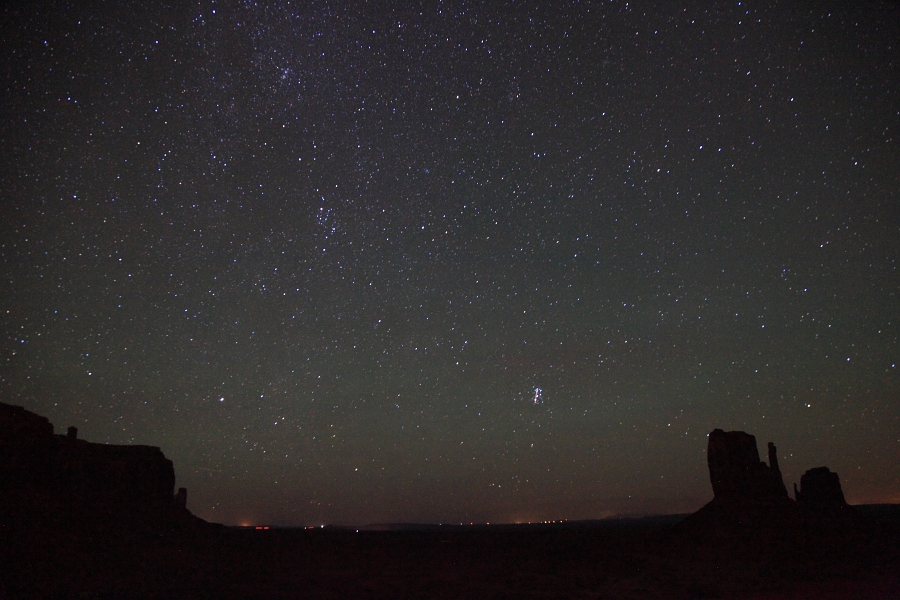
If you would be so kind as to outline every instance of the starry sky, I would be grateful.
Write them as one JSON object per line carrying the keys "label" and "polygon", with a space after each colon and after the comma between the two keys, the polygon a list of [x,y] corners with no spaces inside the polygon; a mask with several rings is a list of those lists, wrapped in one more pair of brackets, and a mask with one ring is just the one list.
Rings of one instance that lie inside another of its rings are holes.
{"label": "starry sky", "polygon": [[688,3],[687,9],[664,2],[203,2],[46,2],[2,7],[0,167],[0,396],[94,442],[159,445],[172,461],[192,512],[209,521],[239,523],[509,522],[695,511],[713,496],[706,468],[706,434],[715,427],[744,430],[776,443],[788,488],[808,468],[825,465],[838,472],[850,503],[900,502],[900,149],[900,9],[889,3]]}

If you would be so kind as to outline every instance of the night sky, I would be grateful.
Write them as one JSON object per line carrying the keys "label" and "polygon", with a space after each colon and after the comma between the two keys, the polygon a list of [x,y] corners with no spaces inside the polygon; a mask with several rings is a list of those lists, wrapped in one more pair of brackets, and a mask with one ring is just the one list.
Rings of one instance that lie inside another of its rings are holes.
{"label": "night sky", "polygon": [[507,522],[693,511],[712,497],[704,453],[710,429],[741,429],[776,444],[788,488],[808,468],[825,465],[838,472],[850,503],[900,502],[900,10],[894,4],[710,2],[681,6],[617,2],[423,2],[419,3],[265,2],[53,2],[3,7],[0,43],[0,399],[49,417],[59,433],[72,424],[87,441],[160,446],[171,460],[194,514],[219,523],[316,524]]}

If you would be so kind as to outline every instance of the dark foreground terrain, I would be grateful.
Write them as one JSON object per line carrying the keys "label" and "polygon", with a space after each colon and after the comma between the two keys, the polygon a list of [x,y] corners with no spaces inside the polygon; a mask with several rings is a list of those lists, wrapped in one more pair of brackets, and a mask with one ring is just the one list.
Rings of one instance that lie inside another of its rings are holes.
{"label": "dark foreground terrain", "polygon": [[64,535],[38,527],[30,532],[6,530],[0,543],[0,598],[569,598],[900,598],[900,550],[897,515],[900,507],[872,507],[890,518],[871,522],[878,526],[844,544],[808,545],[771,552],[772,544],[752,539],[736,540],[732,551],[685,539],[675,526],[663,519],[627,520],[554,527],[494,527],[443,530],[363,531],[332,529],[242,529],[200,525],[153,532],[93,532],[72,529]]}
{"label": "dark foreground terrain", "polygon": [[857,507],[846,504],[838,475],[821,466],[806,471],[791,500],[779,471],[775,444],[768,443],[769,463],[760,461],[755,437],[744,432],[715,430],[709,434],[707,457],[714,499],[692,515],[529,526],[415,527],[380,526],[367,529],[242,529],[205,523],[187,510],[187,489],[175,490],[175,468],[158,447],[97,444],[80,439],[74,426],[60,436],[48,420],[21,407],[0,403],[0,599],[403,598],[752,598],[883,599],[900,598],[900,505]]}

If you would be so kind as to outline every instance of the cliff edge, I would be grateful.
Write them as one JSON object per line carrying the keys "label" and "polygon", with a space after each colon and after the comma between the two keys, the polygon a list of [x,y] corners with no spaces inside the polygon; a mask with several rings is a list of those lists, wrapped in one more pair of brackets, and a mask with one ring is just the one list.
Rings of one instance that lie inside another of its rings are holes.
{"label": "cliff edge", "polygon": [[15,529],[40,525],[56,529],[88,528],[93,529],[148,530],[202,522],[186,509],[186,489],[175,493],[175,476],[173,464],[158,447],[139,445],[114,445],[94,443],[78,439],[76,428],[70,427],[66,435],[56,435],[52,424],[45,418],[21,407],[0,403],[0,525]]}

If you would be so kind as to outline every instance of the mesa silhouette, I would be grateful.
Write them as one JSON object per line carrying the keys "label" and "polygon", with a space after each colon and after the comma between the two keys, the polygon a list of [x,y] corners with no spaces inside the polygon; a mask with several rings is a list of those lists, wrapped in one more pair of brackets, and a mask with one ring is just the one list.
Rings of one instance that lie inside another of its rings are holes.
{"label": "mesa silhouette", "polygon": [[768,464],[760,460],[755,437],[744,432],[715,430],[708,436],[707,459],[714,498],[693,515],[643,519],[611,519],[554,526],[485,526],[447,529],[430,527],[384,530],[274,528],[259,530],[207,524],[186,510],[186,490],[175,491],[174,467],[158,447],[97,444],[78,439],[75,428],[56,436],[49,420],[19,407],[0,403],[0,599],[25,597],[184,598],[504,598],[508,597],[725,598],[900,598],[900,539],[896,506],[854,507],[846,503],[838,475],[824,466],[807,470],[790,498],[780,470],[774,444],[768,444]]}
{"label": "mesa silhouette", "polygon": [[0,525],[6,528],[53,529],[63,530],[77,528],[99,531],[155,531],[161,528],[205,524],[186,509],[187,491],[183,488],[174,492],[175,478],[173,463],[165,457],[160,448],[140,445],[114,445],[94,443],[78,439],[76,427],[69,427],[66,435],[55,435],[53,426],[46,418],[16,406],[0,403],[0,487],[4,490],[0,498]]}
{"label": "mesa silhouette", "polygon": [[848,504],[845,500],[838,475],[825,466],[810,468],[801,478],[800,487],[794,484],[795,499],[789,497],[779,466],[775,444],[768,442],[768,464],[760,460],[755,437],[742,431],[725,432],[718,428],[709,434],[707,457],[714,499],[675,526],[671,540],[672,550],[715,563],[748,562],[782,573],[809,562],[822,575],[842,561],[858,562],[872,558],[872,548],[887,543],[876,521]]}

